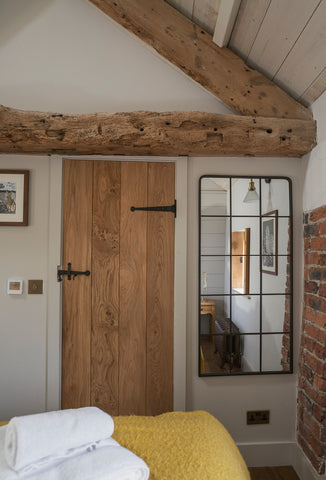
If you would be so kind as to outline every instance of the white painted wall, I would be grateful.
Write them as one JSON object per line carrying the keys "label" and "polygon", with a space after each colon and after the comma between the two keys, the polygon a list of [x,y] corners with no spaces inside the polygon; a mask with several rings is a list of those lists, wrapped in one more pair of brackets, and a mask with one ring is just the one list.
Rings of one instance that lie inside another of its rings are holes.
{"label": "white painted wall", "polygon": [[[291,178],[293,182],[294,224],[294,313],[295,369],[297,369],[297,363],[301,316],[301,302],[302,288],[301,271],[302,261],[301,257],[302,245],[302,188],[299,159],[263,158],[190,158],[188,174],[188,314],[187,364],[188,374],[187,391],[187,409],[204,409],[219,417],[239,443],[280,442],[295,440],[296,402],[296,375],[282,375],[243,377],[197,377],[198,358],[197,353],[198,270],[198,219],[196,214],[198,207],[198,182],[201,175],[237,175],[286,176]],[[246,410],[271,409],[271,424],[264,426],[246,426]]]}
{"label": "white painted wall", "polygon": [[[230,113],[224,105],[133,39],[84,0],[29,0],[28,4],[20,0],[0,0],[0,59],[1,71],[0,82],[1,104],[26,109],[66,112],[123,111],[139,109],[162,110],[199,110],[224,113]],[[295,228],[295,253],[294,289],[296,297],[294,313],[296,359],[298,353],[301,293],[301,241],[302,235],[301,212],[301,180],[298,159],[246,159],[190,158],[189,162],[188,185],[189,194],[188,213],[188,325],[185,333],[187,340],[187,409],[207,409],[222,421],[237,441],[246,443],[292,441],[295,435],[296,375],[231,378],[197,378],[197,332],[198,230],[197,204],[199,177],[203,174],[230,174],[285,175],[292,177],[294,182]],[[0,155],[0,168],[24,168],[32,170],[31,183],[30,226],[25,228],[1,227],[0,232],[1,251],[0,256],[0,317],[1,339],[5,338],[6,346],[1,349],[0,378],[0,418],[45,409],[46,389],[46,329],[59,331],[59,315],[56,325],[46,323],[48,314],[55,311],[51,298],[24,296],[20,299],[8,299],[3,288],[9,274],[21,275],[25,278],[46,278],[53,265],[47,265],[49,214],[56,216],[61,212],[49,212],[48,183],[52,165],[47,157],[16,157]],[[245,422],[245,411],[251,409],[271,409],[271,422],[270,426],[246,427]],[[49,350],[52,355],[56,350],[50,340]],[[51,398],[59,393],[53,390]],[[53,190],[50,198],[56,198]],[[59,182],[57,173],[54,177]]]}
{"label": "white painted wall", "polygon": [[[46,339],[47,317],[47,260],[49,239],[48,235],[49,193],[49,157],[34,157],[20,156],[11,161],[10,156],[2,155],[0,159],[0,168],[30,169],[29,225],[25,227],[4,226],[0,227],[0,337],[1,341],[0,356],[0,417],[5,420],[16,412],[22,414],[45,410],[46,378]],[[24,280],[24,290],[22,295],[7,295],[7,281],[10,277]],[[27,295],[27,279],[42,279],[44,283],[44,295]]]}
{"label": "white painted wall", "polygon": [[312,109],[314,118],[317,122],[317,136],[318,144],[311,153],[305,156],[303,160],[304,190],[303,197],[303,210],[306,212],[314,209],[326,204],[326,190],[325,186],[326,170],[326,91],[312,104]]}
{"label": "white painted wall", "polygon": [[[27,3],[20,0],[0,0],[0,102],[5,105],[24,109],[67,112],[121,111],[142,109],[159,110],[202,110],[230,113],[226,107],[182,74],[141,45],[85,0],[31,0]],[[30,227],[0,227],[0,280],[0,330],[4,345],[0,350],[0,418],[7,418],[13,415],[40,411],[57,407],[59,396],[58,386],[59,382],[56,358],[58,354],[59,308],[52,296],[47,299],[47,284],[44,295],[13,298],[6,295],[7,277],[40,278],[51,281],[51,293],[57,292],[58,286],[53,280],[59,259],[58,232],[55,228],[60,214],[61,162],[59,158],[0,155],[0,168],[22,168],[31,170]],[[175,366],[182,386],[185,382],[185,374],[181,361]],[[49,377],[46,382],[46,347],[49,357]],[[57,205],[57,211],[49,210],[49,196]],[[47,329],[53,341],[47,347],[46,337]],[[184,282],[178,289],[179,297],[183,296]],[[181,345],[177,352],[180,357],[186,347]],[[49,178],[51,174],[53,188],[49,192]],[[49,244],[52,257],[48,262]],[[55,220],[49,223],[49,215]],[[181,399],[176,404],[183,405]]]}

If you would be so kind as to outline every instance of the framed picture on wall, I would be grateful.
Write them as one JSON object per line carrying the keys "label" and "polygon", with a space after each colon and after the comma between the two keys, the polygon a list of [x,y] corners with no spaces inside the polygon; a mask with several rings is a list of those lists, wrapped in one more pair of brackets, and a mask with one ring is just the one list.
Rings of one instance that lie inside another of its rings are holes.
{"label": "framed picture on wall", "polygon": [[0,170],[0,226],[28,226],[28,201],[29,179],[29,170]]}
{"label": "framed picture on wall", "polygon": [[278,275],[278,210],[274,210],[263,215],[262,218],[262,272],[273,275]]}

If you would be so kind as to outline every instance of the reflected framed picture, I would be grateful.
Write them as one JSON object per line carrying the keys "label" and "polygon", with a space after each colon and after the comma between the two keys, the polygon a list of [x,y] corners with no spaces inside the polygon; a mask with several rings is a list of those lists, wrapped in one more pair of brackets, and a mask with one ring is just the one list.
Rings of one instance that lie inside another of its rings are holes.
{"label": "reflected framed picture", "polygon": [[278,275],[278,210],[274,210],[267,213],[262,216],[262,272],[273,275]]}
{"label": "reflected framed picture", "polygon": [[0,170],[0,226],[28,226],[28,202],[29,180],[29,170]]}

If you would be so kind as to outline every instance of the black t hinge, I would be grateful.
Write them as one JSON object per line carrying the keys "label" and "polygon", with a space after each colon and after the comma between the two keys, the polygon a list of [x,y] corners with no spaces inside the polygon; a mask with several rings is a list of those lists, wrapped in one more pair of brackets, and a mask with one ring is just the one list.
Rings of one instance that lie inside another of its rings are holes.
{"label": "black t hinge", "polygon": [[133,212],[137,210],[140,211],[144,211],[163,212],[173,212],[176,219],[176,199],[174,203],[174,204],[169,206],[165,206],[141,207],[137,207],[131,206],[130,209]]}

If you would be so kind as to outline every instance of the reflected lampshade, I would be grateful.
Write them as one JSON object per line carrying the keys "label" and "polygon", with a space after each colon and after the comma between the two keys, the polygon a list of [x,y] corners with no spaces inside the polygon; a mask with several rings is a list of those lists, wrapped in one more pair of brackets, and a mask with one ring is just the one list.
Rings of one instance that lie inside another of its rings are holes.
{"label": "reflected lampshade", "polygon": [[252,179],[250,179],[248,191],[245,196],[243,200],[244,203],[249,203],[257,201],[259,199],[254,182]]}

